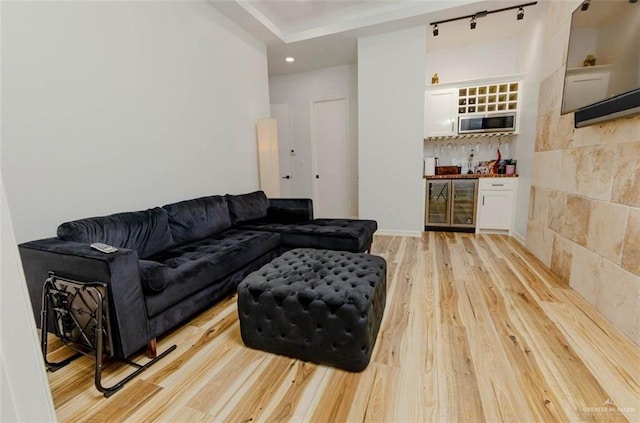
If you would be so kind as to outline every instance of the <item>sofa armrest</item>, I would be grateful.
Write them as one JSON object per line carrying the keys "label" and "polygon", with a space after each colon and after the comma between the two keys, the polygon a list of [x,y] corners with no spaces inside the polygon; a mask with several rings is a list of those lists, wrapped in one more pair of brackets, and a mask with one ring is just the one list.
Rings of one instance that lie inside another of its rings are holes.
{"label": "sofa armrest", "polygon": [[311,199],[293,198],[280,198],[276,199],[269,199],[270,205],[268,213],[273,216],[281,216],[281,218],[286,219],[288,215],[299,219],[305,221],[313,220],[313,204]]}
{"label": "sofa armrest", "polygon": [[136,252],[126,249],[120,249],[116,253],[106,254],[93,249],[87,244],[60,240],[55,237],[21,244],[19,248],[34,314],[39,327],[41,318],[43,284],[51,271],[62,276],[83,281],[94,281],[103,282],[108,285],[109,309],[113,339],[113,349],[116,357],[127,358],[147,344],[150,339],[148,329],[145,304],[139,274],[138,257]]}

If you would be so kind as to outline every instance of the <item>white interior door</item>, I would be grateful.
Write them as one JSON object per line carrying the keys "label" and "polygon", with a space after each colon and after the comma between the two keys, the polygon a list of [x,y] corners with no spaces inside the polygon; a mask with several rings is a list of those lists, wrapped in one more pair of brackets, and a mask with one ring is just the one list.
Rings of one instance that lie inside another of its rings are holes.
{"label": "white interior door", "polygon": [[348,136],[349,125],[348,116],[348,102],[346,97],[312,102],[311,113],[312,150],[314,167],[313,179],[314,183],[314,213],[315,217],[336,218],[347,218],[356,215],[352,208],[351,182],[349,178],[349,166],[350,162]]}
{"label": "white interior door", "polygon": [[279,157],[280,179],[280,189],[281,197],[285,198],[289,198],[293,196],[293,179],[291,159],[292,150],[291,137],[291,125],[290,120],[289,105],[285,103],[283,104],[271,104],[271,117],[277,120],[278,126],[278,145]]}

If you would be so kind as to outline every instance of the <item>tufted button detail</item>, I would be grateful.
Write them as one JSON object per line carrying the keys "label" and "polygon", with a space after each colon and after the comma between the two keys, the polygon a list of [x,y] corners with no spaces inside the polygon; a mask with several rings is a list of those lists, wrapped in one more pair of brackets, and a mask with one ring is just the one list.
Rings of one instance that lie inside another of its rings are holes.
{"label": "tufted button detail", "polygon": [[245,278],[238,290],[238,307],[243,340],[251,347],[316,362],[338,366],[347,370],[358,371],[368,364],[384,309],[385,295],[385,261],[377,256],[323,250],[303,249],[294,249],[275,259],[269,264]]}

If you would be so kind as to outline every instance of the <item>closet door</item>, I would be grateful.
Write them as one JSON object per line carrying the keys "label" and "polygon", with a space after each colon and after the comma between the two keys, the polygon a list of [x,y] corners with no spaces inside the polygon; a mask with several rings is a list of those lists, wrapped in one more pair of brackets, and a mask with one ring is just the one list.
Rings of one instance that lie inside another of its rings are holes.
{"label": "closet door", "polygon": [[349,177],[350,173],[348,102],[346,98],[339,98],[327,100],[314,101],[311,106],[311,133],[314,170],[312,176],[314,184],[314,213],[315,217],[332,218],[349,218],[355,216],[352,188],[352,184]]}

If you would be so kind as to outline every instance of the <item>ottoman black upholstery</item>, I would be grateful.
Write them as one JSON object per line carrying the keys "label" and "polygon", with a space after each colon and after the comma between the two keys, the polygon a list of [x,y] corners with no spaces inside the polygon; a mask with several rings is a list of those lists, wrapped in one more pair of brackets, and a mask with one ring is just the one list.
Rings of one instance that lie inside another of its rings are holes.
{"label": "ottoman black upholstery", "polygon": [[294,249],[273,260],[243,280],[238,287],[238,308],[242,339],[249,347],[318,363],[326,364],[352,371],[361,371],[368,365],[383,315],[386,296],[386,262],[383,258],[366,254],[310,249]]}

